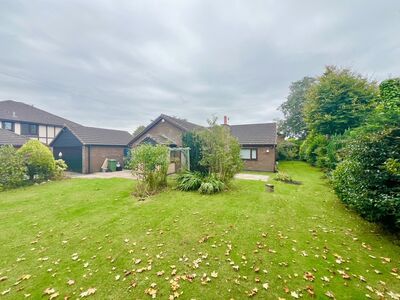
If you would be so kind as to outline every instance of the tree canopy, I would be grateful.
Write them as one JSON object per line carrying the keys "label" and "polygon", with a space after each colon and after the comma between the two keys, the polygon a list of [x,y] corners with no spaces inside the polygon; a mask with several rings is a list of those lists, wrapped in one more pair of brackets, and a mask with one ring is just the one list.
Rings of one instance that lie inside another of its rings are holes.
{"label": "tree canopy", "polygon": [[323,134],[331,135],[334,134],[341,134],[348,129],[354,128],[360,126],[374,107],[374,103],[378,95],[378,89],[376,83],[348,69],[342,69],[332,66],[328,66],[325,71],[309,89],[306,94],[306,102],[304,108],[305,121],[308,129]]}
{"label": "tree canopy", "polygon": [[291,83],[290,87],[290,91],[286,101],[279,107],[279,111],[280,109],[284,115],[284,119],[279,124],[280,130],[284,135],[289,137],[304,138],[308,129],[304,120],[304,111],[305,95],[307,91],[312,84],[316,80],[311,77],[305,77],[302,79]]}

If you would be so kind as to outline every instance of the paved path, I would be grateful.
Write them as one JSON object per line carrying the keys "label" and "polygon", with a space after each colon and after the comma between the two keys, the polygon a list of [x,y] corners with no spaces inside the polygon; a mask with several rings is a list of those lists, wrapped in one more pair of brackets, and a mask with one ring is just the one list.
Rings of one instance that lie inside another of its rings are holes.
{"label": "paved path", "polygon": [[121,170],[123,171],[111,172],[98,172],[90,174],[84,174],[72,172],[66,172],[67,177],[72,178],[92,179],[99,178],[121,178],[132,179],[136,179],[136,177],[132,174],[130,170]]}
{"label": "paved path", "polygon": [[263,181],[267,182],[269,180],[269,176],[265,175],[252,174],[238,173],[240,174],[236,174],[235,177],[237,179],[254,180]]}

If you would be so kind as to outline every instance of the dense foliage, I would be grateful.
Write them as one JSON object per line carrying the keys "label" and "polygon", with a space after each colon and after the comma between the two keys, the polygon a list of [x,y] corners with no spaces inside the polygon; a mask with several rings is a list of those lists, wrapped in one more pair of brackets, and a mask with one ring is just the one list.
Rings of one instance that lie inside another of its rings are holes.
{"label": "dense foliage", "polygon": [[55,175],[56,165],[53,155],[50,149],[39,141],[35,140],[30,140],[21,147],[18,152],[23,158],[25,164],[27,168],[27,173],[30,179],[36,181],[41,181],[46,180],[51,178]]}
{"label": "dense foliage", "polygon": [[182,173],[177,176],[177,188],[184,191],[198,191],[203,194],[213,194],[223,191],[235,174],[239,172],[243,167],[243,163],[240,157],[240,146],[236,138],[232,136],[228,128],[222,125],[217,125],[217,119],[209,120],[209,128],[195,132],[190,132],[183,135],[183,145],[190,148],[190,154],[191,172],[186,172]]}
{"label": "dense foliage", "polygon": [[220,192],[224,190],[225,186],[224,182],[218,179],[214,174],[208,175],[202,174],[198,172],[187,172],[187,171],[177,175],[177,189],[184,191],[198,191],[203,194],[212,194]]}
{"label": "dense foliage", "polygon": [[204,177],[201,173],[197,172],[192,172],[186,171],[177,175],[177,187],[179,190],[186,191],[194,191],[199,189],[201,185],[202,181]]}
{"label": "dense foliage", "polygon": [[212,194],[217,193],[223,191],[225,187],[225,183],[221,180],[214,174],[212,174],[206,177],[205,177],[201,184],[201,185],[198,190],[201,194]]}
{"label": "dense foliage", "polygon": [[136,186],[135,194],[139,197],[144,197],[155,193],[159,191],[167,185],[167,175],[169,160],[169,149],[165,146],[159,145],[155,146],[144,144],[132,150],[131,168],[133,172],[138,178],[139,182]]}
{"label": "dense foliage", "polygon": [[190,149],[190,167],[191,171],[198,172],[204,174],[208,173],[208,168],[200,163],[202,159],[202,147],[201,138],[197,132],[187,132],[183,134],[182,138],[183,146],[185,147],[189,147]]}
{"label": "dense foliage", "polygon": [[26,177],[27,169],[24,163],[22,156],[18,154],[14,147],[8,145],[0,147],[0,191],[4,189],[14,188],[20,186],[24,184]]}
{"label": "dense foliage", "polygon": [[279,160],[295,160],[299,159],[299,140],[291,139],[289,139],[278,143],[277,148],[278,161]]}
{"label": "dense foliage", "polygon": [[306,103],[304,107],[304,115],[308,130],[324,135],[343,134],[346,130],[360,126],[374,107],[374,101],[377,97],[378,91],[375,83],[369,81],[365,78],[347,69],[340,69],[332,66],[326,68],[326,70],[308,90],[306,94]]}
{"label": "dense foliage", "polygon": [[363,126],[352,131],[350,141],[344,149],[344,158],[333,173],[333,181],[334,187],[342,201],[355,209],[369,220],[380,222],[393,229],[400,230],[400,79],[391,79],[381,83],[379,103],[372,114],[367,118],[367,122]]}
{"label": "dense foliage", "polygon": [[[389,79],[381,82],[378,89],[376,83],[350,70],[333,67],[327,67],[323,75],[317,78],[307,89],[304,93],[304,115],[297,113],[297,117],[302,118],[306,125],[306,137],[302,138],[299,154],[299,158],[327,171],[327,175],[331,178],[335,191],[343,202],[369,220],[381,223],[395,230],[400,230],[400,86],[400,78]],[[286,141],[278,147],[278,159],[294,159],[295,147],[291,142]],[[282,124],[292,124],[292,114],[285,114],[285,119]],[[286,101],[283,106],[287,107],[290,102]]]}
{"label": "dense foliage", "polygon": [[199,135],[201,141],[202,153],[202,157],[200,164],[207,168],[210,175],[213,174],[220,180],[225,183],[227,183],[243,168],[243,163],[240,157],[240,145],[236,138],[232,136],[228,128],[222,125],[216,125],[216,119],[209,121],[209,128],[200,132]]}
{"label": "dense foliage", "polygon": [[383,131],[357,136],[345,149],[346,155],[346,159],[340,163],[333,173],[333,182],[335,190],[342,201],[359,212],[363,216],[372,221],[380,222],[394,229],[400,230],[400,129],[388,129]]}
{"label": "dense foliage", "polygon": [[304,110],[305,96],[307,91],[315,79],[310,77],[305,77],[299,81],[293,82],[290,86],[290,92],[286,100],[279,108],[284,115],[284,119],[279,124],[279,131],[283,133],[286,137],[305,138],[307,131],[307,127],[304,118]]}

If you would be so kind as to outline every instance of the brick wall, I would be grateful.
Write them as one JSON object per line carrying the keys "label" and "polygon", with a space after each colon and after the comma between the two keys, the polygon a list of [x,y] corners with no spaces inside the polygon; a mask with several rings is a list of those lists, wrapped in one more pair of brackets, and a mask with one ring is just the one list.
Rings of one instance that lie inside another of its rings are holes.
{"label": "brick wall", "polygon": [[[244,160],[244,170],[255,171],[275,171],[276,149],[274,146],[243,146],[243,148],[256,148],[257,150],[257,160]],[[267,149],[269,149],[269,152],[267,152]]]}
{"label": "brick wall", "polygon": [[116,159],[123,167],[124,147],[116,146],[90,146],[90,171],[89,168],[89,146],[84,146],[82,148],[83,154],[82,152],[83,158],[83,173],[88,173],[99,172],[101,171],[101,167],[104,162],[105,158]]}
{"label": "brick wall", "polygon": [[137,146],[144,139],[149,135],[152,136],[164,135],[171,139],[177,143],[177,146],[182,146],[182,135],[183,131],[170,123],[166,121],[163,122],[161,121],[149,130],[133,144],[133,147]]}

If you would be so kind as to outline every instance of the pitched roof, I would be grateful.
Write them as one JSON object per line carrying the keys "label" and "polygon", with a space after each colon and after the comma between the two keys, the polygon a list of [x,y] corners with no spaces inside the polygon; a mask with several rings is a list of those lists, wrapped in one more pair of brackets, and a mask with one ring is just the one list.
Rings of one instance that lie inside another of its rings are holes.
{"label": "pitched roof", "polygon": [[204,128],[203,126],[193,123],[187,121],[183,119],[181,119],[163,114],[162,114],[154,120],[141,132],[135,136],[133,138],[130,143],[132,143],[136,141],[141,137],[146,134],[148,130],[149,130],[159,122],[163,120],[165,120],[170,123],[184,131],[190,131]]}
{"label": "pitched roof", "polygon": [[[125,146],[132,140],[132,136],[129,132],[125,131],[109,129],[81,126],[66,126],[66,128],[72,132],[78,139],[83,145],[97,145],[120,146]],[[49,145],[52,146],[56,139],[62,134],[63,130],[62,130]]]}
{"label": "pitched roof", "polygon": [[174,117],[169,116],[164,114],[161,114],[159,118],[163,118],[169,121],[179,127],[187,131],[188,131],[205,128],[203,126],[193,123],[189,122],[186,120]]}
{"label": "pitched roof", "polygon": [[232,135],[238,139],[240,144],[245,145],[273,145],[277,144],[277,128],[276,123],[262,123],[258,124],[254,124],[234,125],[229,125]]}
{"label": "pitched roof", "polygon": [[41,124],[55,125],[59,126],[70,125],[80,125],[76,123],[60,117],[37,108],[32,105],[29,105],[24,103],[11,100],[7,100],[3,101],[0,101],[0,119],[11,120],[9,121],[29,122]]}
{"label": "pitched roof", "polygon": [[6,145],[21,146],[26,143],[29,139],[23,136],[17,134],[11,131],[4,129],[0,128],[0,145]]}

